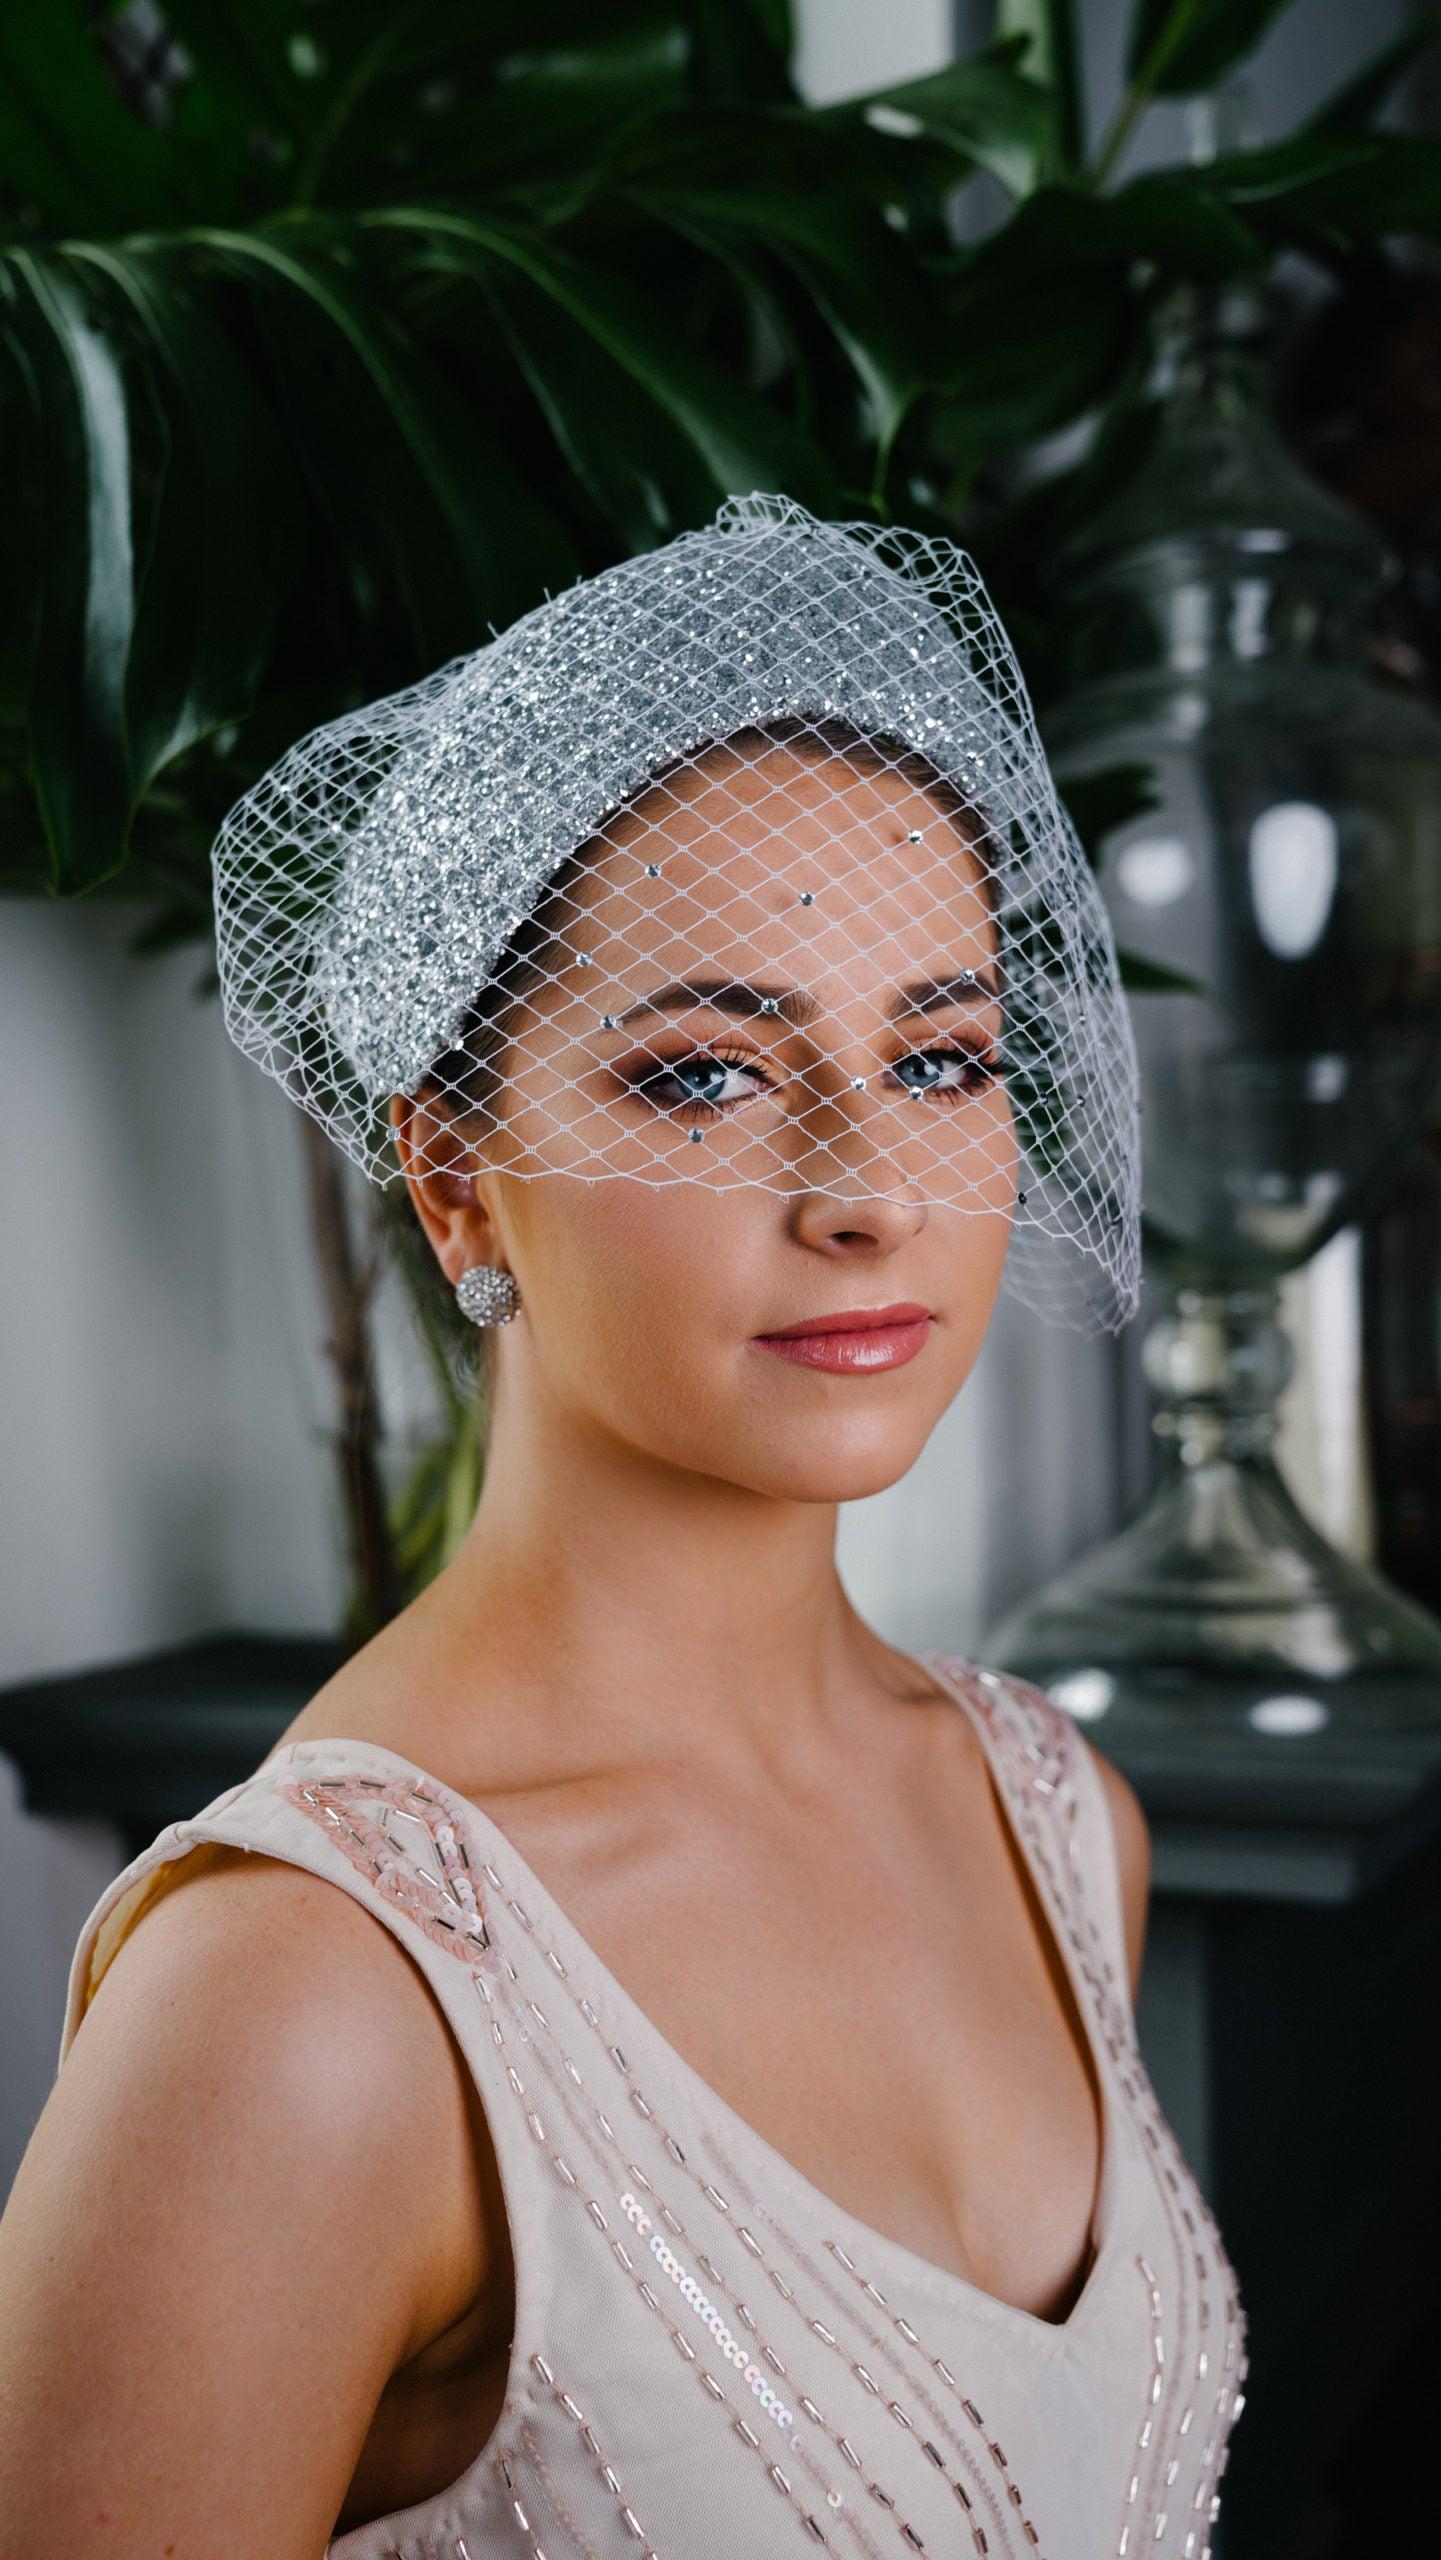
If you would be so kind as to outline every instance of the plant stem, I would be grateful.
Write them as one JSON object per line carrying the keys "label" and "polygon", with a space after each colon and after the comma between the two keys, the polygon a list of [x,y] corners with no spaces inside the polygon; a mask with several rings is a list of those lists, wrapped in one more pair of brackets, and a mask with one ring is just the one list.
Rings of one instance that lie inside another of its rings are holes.
{"label": "plant stem", "polygon": [[1099,188],[1111,174],[1146,106],[1150,103],[1156,83],[1201,8],[1204,0],[1180,0],[1128,87],[1096,157],[1091,174],[1093,185]]}
{"label": "plant stem", "polygon": [[314,203],[325,163],[351,113],[417,13],[417,0],[411,0],[411,5],[378,31],[368,46],[360,53],[314,134],[297,177],[291,200],[295,207],[308,209]]}
{"label": "plant stem", "polygon": [[325,1296],[329,1327],[326,1346],[338,1389],[339,1423],[337,1443],[342,1493],[358,1597],[362,1600],[367,1633],[375,1632],[397,1614],[397,1579],[377,1454],[381,1418],[374,1385],[367,1317],[370,1284],[358,1273],[345,1204],[341,1156],[319,1125],[305,1114],[303,1131],[313,1236]]}

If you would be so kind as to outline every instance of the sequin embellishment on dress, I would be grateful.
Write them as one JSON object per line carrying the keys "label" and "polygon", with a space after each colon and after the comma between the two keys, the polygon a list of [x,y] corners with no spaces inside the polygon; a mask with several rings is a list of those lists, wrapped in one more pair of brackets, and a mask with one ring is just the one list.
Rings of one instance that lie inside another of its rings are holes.
{"label": "sequin embellishment on dress", "polygon": [[[339,1777],[324,1781],[280,1778],[276,1790],[332,1835],[353,1865],[434,1944],[474,1965],[483,1963],[493,1949],[454,1809],[426,1784]],[[379,1816],[383,1807],[421,1826],[431,1845],[439,1872],[433,1873],[397,1848]]]}

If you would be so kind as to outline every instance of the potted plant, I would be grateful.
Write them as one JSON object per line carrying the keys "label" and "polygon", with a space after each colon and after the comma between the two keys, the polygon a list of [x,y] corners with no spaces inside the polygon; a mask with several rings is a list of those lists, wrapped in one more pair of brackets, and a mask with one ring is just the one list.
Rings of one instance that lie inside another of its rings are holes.
{"label": "potted plant", "polygon": [[[17,0],[0,25],[0,428],[11,471],[11,558],[0,641],[0,882],[61,897],[143,895],[142,950],[209,942],[209,842],[232,799],[301,731],[476,646],[549,591],[705,518],[731,489],[785,488],[819,513],[891,516],[971,540],[1045,689],[1040,573],[1058,522],[1124,461],[1102,434],[1085,460],[1039,485],[1015,466],[1055,429],[1103,414],[1135,377],[1155,301],[1180,278],[1257,272],[1297,247],[1334,265],[1380,255],[1387,237],[1441,226],[1437,147],[1373,125],[1420,38],[1404,40],[1287,140],[1125,180],[1125,145],[1151,97],[1202,92],[1228,76],[1279,10],[1199,0],[1138,0],[1127,90],[1108,134],[1086,137],[1070,0],[999,0],[992,42],[934,76],[816,108],[797,91],[788,0],[525,0],[477,10],[356,0],[129,0],[95,9]],[[340,1409],[358,1635],[381,1621],[450,1550],[479,1482],[475,1398],[422,1282],[419,1300],[448,1431],[398,1493],[382,1483],[368,1329],[381,1232],[321,1140],[307,1154]],[[1124,776],[1095,783],[1079,824],[1113,807]],[[957,214],[984,179],[989,218]]]}

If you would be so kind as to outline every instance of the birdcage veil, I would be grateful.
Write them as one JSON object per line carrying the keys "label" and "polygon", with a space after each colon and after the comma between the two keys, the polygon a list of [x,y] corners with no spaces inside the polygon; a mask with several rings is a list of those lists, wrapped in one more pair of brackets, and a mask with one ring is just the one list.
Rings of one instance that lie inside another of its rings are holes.
{"label": "birdcage veil", "polygon": [[1139,1284],[1139,1148],[1136,1056],[1105,908],[1048,769],[1019,667],[975,566],[949,539],[888,526],[822,521],[782,494],[729,497],[709,524],[561,590],[474,652],[301,738],[228,812],[213,851],[219,971],[228,1031],[377,1183],[402,1178],[388,1112],[392,1095],[424,1093],[488,1162],[512,1172],[834,1191],[1010,1217],[1005,1284],[1034,1309],[1089,1330],[1118,1327],[1134,1310]]}

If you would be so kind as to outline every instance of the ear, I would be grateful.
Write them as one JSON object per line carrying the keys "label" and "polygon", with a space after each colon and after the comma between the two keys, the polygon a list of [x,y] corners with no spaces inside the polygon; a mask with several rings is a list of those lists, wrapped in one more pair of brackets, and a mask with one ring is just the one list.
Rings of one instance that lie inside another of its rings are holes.
{"label": "ear", "polygon": [[498,1259],[498,1238],[492,1210],[484,1195],[484,1174],[452,1115],[427,1098],[423,1089],[415,1095],[393,1095],[388,1109],[397,1152],[417,1215],[442,1268],[452,1285],[471,1264]]}

